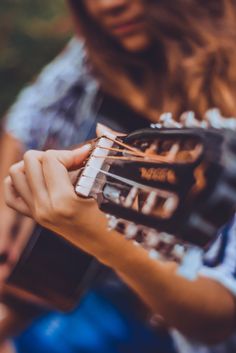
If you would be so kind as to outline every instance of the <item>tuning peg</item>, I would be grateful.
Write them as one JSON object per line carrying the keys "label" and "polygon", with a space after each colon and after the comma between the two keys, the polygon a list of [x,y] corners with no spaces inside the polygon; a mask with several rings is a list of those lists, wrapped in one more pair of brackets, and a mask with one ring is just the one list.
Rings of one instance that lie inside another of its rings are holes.
{"label": "tuning peg", "polygon": [[147,235],[145,237],[145,246],[147,246],[149,248],[154,248],[158,245],[159,241],[159,234],[156,230],[152,229],[150,229],[147,233]]}
{"label": "tuning peg", "polygon": [[161,259],[161,256],[159,252],[153,249],[151,250],[150,250],[148,254],[149,254],[149,258],[154,259],[152,260],[157,260]]}
{"label": "tuning peg", "polygon": [[236,130],[236,118],[234,117],[230,118],[226,118],[225,121],[225,128],[227,128],[232,130]]}
{"label": "tuning peg", "polygon": [[149,126],[154,129],[161,129],[162,128],[162,124],[158,123],[153,123]]}
{"label": "tuning peg", "polygon": [[160,123],[161,123],[163,127],[168,128],[181,128],[182,126],[182,124],[177,122],[173,119],[173,117],[172,113],[168,112],[166,113],[164,113],[160,115]]}
{"label": "tuning peg", "polygon": [[115,230],[117,227],[119,220],[120,219],[118,219],[114,216],[110,215],[106,215],[107,219],[108,219],[108,223],[107,226],[108,230]]}
{"label": "tuning peg", "polygon": [[224,128],[224,120],[225,120],[222,116],[220,110],[216,108],[206,110],[205,117],[209,124],[209,126],[214,128],[219,129]]}
{"label": "tuning peg", "polygon": [[223,117],[219,109],[215,108],[208,110],[205,114],[205,116],[210,126],[217,129],[221,129],[223,128],[227,129],[236,130],[236,118],[232,117],[231,118],[227,118]]}
{"label": "tuning peg", "polygon": [[205,121],[200,121],[195,118],[195,113],[192,111],[186,111],[180,116],[180,120],[184,127],[189,128],[206,128],[208,125],[209,124]]}
{"label": "tuning peg", "polygon": [[134,239],[136,236],[138,232],[138,226],[135,224],[131,222],[127,222],[127,225],[125,229],[125,235],[127,239]]}
{"label": "tuning peg", "polygon": [[176,244],[174,247],[173,251],[173,255],[177,260],[179,262],[182,260],[185,254],[186,249],[185,248],[184,244]]}

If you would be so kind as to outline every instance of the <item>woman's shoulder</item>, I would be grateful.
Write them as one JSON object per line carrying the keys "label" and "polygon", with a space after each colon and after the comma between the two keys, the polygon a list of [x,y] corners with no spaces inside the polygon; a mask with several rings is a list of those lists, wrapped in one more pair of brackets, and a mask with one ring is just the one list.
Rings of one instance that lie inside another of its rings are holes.
{"label": "woman's shoulder", "polygon": [[[45,94],[45,98],[46,102],[51,103],[62,96],[70,87],[79,82],[82,85],[86,86],[90,82],[95,80],[90,74],[87,63],[87,56],[84,44],[84,42],[78,38],[73,37],[69,42],[61,53],[41,71],[35,82],[28,87],[33,88],[34,87],[38,94],[39,90],[42,96]],[[46,86],[46,92],[44,91]],[[27,87],[25,91],[27,93]]]}
{"label": "woman's shoulder", "polygon": [[35,110],[40,108],[49,106],[62,97],[74,84],[78,83],[85,86],[95,81],[94,79],[90,74],[87,63],[87,56],[83,40],[73,37],[69,42],[61,53],[57,57],[44,67],[35,80],[25,87],[20,93],[15,103],[9,111],[8,115],[16,114],[15,113],[20,107],[28,110],[31,106]]}
{"label": "woman's shoulder", "polygon": [[51,122],[55,122],[55,116],[57,116],[57,120],[67,118],[58,111],[58,107],[66,100],[66,106],[68,101],[68,97],[74,93],[73,87],[80,87],[76,90],[77,94],[76,98],[78,101],[88,95],[94,96],[97,89],[97,83],[90,73],[87,64],[87,57],[84,42],[79,39],[74,37],[69,42],[61,53],[55,59],[45,66],[34,82],[24,88],[20,93],[16,101],[9,110],[6,117],[5,128],[6,131],[25,143],[27,147],[32,146],[31,140],[34,134],[34,148],[41,146],[43,142],[38,140],[40,127],[44,131],[44,135],[46,134],[51,125]]}

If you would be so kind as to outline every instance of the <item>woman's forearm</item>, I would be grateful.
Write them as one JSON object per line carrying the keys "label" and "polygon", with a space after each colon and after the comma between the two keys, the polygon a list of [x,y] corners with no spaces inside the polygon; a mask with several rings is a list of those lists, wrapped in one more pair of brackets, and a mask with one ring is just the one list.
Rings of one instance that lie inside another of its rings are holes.
{"label": "woman's forearm", "polygon": [[[194,281],[190,281],[177,274],[177,265],[173,263],[163,263],[149,258],[147,252],[140,247],[135,246],[129,242],[124,243],[121,237],[114,234],[113,246],[108,246],[109,252],[102,254],[100,260],[114,269],[131,288],[133,288],[152,310],[155,313],[161,315],[169,326],[176,328],[186,335],[193,338],[208,343],[215,343],[225,338],[235,327],[235,304],[233,296],[221,285],[207,278],[199,278]],[[108,233],[108,236],[111,240],[112,235]]]}
{"label": "woman's forearm", "polygon": [[[3,186],[4,184],[4,179],[8,172],[10,166],[21,158],[23,151],[23,144],[12,136],[8,134],[3,132],[0,139],[0,257],[2,254],[4,258],[8,254],[11,247],[12,241],[12,231],[16,223],[17,217],[15,211],[7,207],[6,203],[5,203]],[[3,279],[5,279],[9,271],[9,265],[6,261],[0,263],[0,286]],[[1,287],[0,289],[0,295],[1,293]]]}
{"label": "woman's forearm", "polygon": [[15,163],[21,159],[24,151],[23,150],[23,144],[12,136],[10,134],[3,132],[1,136],[0,143],[0,206],[5,204],[5,202],[3,196],[3,181],[4,179],[8,174],[9,169],[11,165]]}

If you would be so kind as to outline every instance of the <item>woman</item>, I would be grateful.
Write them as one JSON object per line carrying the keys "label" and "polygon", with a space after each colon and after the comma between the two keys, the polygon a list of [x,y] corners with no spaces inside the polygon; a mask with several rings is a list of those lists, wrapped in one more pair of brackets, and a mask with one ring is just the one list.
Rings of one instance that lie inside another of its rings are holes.
{"label": "woman", "polygon": [[[144,2],[140,0],[127,1],[123,0],[101,1],[86,0],[82,2],[71,1],[72,6],[80,22],[80,30],[85,37],[90,60],[94,72],[104,90],[122,100],[135,110],[146,115],[150,121],[158,121],[159,113],[166,110],[173,112],[176,117],[185,110],[195,110],[200,120],[207,108],[218,106],[226,116],[235,115],[234,43],[235,31],[233,26],[234,14],[233,1],[209,1],[203,4],[199,1],[157,1]],[[153,310],[163,317],[168,325],[176,328],[187,336],[207,342],[216,342],[222,340],[234,331],[235,320],[235,303],[232,286],[228,282],[227,288],[218,281],[200,276],[195,282],[190,282],[176,275],[176,265],[172,263],[164,264],[149,259],[145,251],[126,241],[115,232],[107,233],[105,216],[99,212],[94,202],[79,199],[75,194],[67,170],[79,166],[87,154],[90,147],[85,145],[82,149],[69,152],[28,152],[21,163],[13,167],[10,172],[11,177],[6,181],[6,196],[9,205],[26,214],[33,217],[40,223],[61,234],[82,249],[98,258],[101,262],[113,268],[143,299]],[[142,268],[142,272],[137,274],[137,269]]]}
{"label": "woman", "polygon": [[[17,100],[8,112],[4,126],[5,131],[2,139],[0,163],[0,175],[7,175],[10,164],[16,161],[28,149],[66,148],[71,145],[80,143],[87,139],[95,137],[96,122],[100,121],[114,128],[127,132],[133,130],[133,121],[140,128],[148,126],[148,121],[139,116],[126,107],[107,96],[99,94],[99,86],[88,70],[84,45],[80,38],[73,38],[65,49],[55,60],[45,67],[36,80],[22,91]],[[172,353],[174,349],[170,336],[164,331],[154,331],[146,321],[146,310],[134,294],[110,271],[106,270],[101,279],[87,294],[72,313],[65,315],[55,312],[51,313],[45,312],[29,326],[32,318],[39,316],[38,309],[23,303],[10,303],[6,310],[1,307],[0,328],[0,342],[27,325],[27,329],[14,340],[18,352],[49,352],[54,351],[58,353],[63,349],[63,353],[83,351],[91,353],[116,351],[119,346],[119,353],[126,351],[138,353],[163,351]],[[22,223],[21,231],[16,240],[9,237],[8,229],[13,227],[6,212],[13,211],[5,206],[1,210],[0,236],[0,257],[3,253],[0,263],[0,276],[5,276],[18,258],[20,251],[29,235],[31,219],[26,217],[26,223]],[[104,321],[104,317],[109,317],[109,321]],[[1,295],[1,278],[0,280],[0,297]],[[0,345],[1,353],[4,348]]]}

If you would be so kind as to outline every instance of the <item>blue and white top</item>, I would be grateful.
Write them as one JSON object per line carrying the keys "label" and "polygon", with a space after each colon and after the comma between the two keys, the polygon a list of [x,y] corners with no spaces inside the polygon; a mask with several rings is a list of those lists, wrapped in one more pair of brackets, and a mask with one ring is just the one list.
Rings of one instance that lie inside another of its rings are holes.
{"label": "blue and white top", "polygon": [[5,127],[6,131],[14,136],[24,144],[26,149],[33,149],[60,148],[80,143],[86,139],[93,124],[96,116],[96,98],[98,91],[98,85],[96,81],[90,74],[87,65],[86,53],[84,49],[84,43],[75,38],[73,38],[62,53],[53,61],[47,66],[43,70],[35,82],[22,90],[16,102],[8,112]]}
{"label": "blue and white top", "polygon": [[214,243],[205,255],[203,260],[203,264],[199,271],[200,275],[212,278],[227,288],[236,296],[236,215],[231,223],[224,228]]}
{"label": "blue and white top", "polygon": [[[219,235],[211,247],[205,254],[203,258],[198,271],[198,275],[213,279],[225,287],[236,297],[236,215],[231,223],[223,228]],[[181,353],[230,353],[236,352],[236,334],[233,335],[226,340],[221,344],[214,345],[210,347],[189,340],[174,330],[172,333],[176,346]]]}

